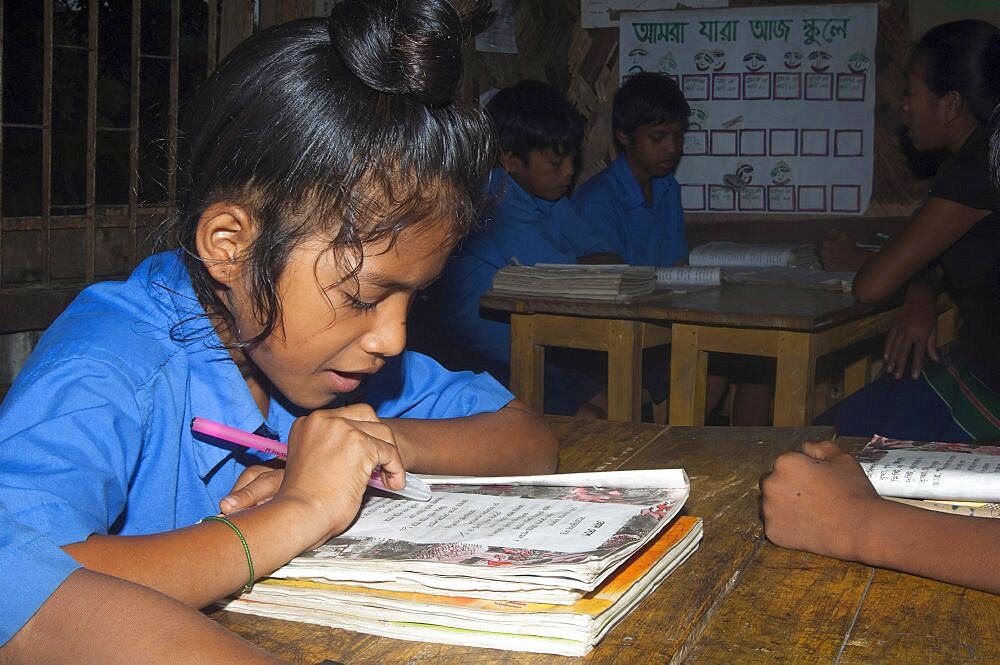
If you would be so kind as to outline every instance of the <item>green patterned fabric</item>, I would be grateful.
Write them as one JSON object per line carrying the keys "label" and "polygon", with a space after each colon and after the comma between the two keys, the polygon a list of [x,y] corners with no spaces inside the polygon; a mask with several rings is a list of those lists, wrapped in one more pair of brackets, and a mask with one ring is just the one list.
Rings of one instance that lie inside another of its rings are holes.
{"label": "green patterned fabric", "polygon": [[968,370],[963,355],[957,352],[953,344],[941,349],[941,363],[927,362],[922,373],[931,387],[948,406],[955,421],[975,439],[993,438],[1000,435],[1000,394],[990,389]]}

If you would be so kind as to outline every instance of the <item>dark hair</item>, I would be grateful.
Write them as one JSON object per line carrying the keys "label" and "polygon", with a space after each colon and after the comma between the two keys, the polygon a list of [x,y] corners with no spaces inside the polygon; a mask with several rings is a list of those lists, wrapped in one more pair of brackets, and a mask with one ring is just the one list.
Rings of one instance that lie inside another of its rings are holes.
{"label": "dark hair", "polygon": [[494,158],[489,123],[478,108],[453,100],[462,72],[461,46],[475,24],[481,27],[490,11],[490,0],[467,0],[464,14],[447,0],[345,0],[334,7],[330,17],[294,21],[267,29],[243,41],[223,61],[186,108],[182,135],[189,158],[179,169],[178,211],[166,229],[182,249],[197,294],[208,310],[228,318],[229,308],[215,296],[211,279],[194,245],[200,215],[213,203],[229,200],[246,208],[258,233],[245,256],[254,308],[263,325],[257,337],[236,342],[244,347],[268,336],[280,322],[281,306],[275,288],[292,249],[305,238],[324,237],[341,259],[353,261],[348,277],[356,275],[364,258],[363,245],[388,238],[393,243],[403,229],[439,218],[452,221],[447,240],[453,243],[466,234],[484,209],[483,183]]}
{"label": "dark hair", "polygon": [[680,122],[687,124],[690,108],[681,90],[673,78],[666,74],[651,72],[639,72],[627,78],[614,96],[612,112],[612,128],[614,132],[621,130],[629,134],[642,125],[670,124]]}
{"label": "dark hair", "polygon": [[[990,175],[990,180],[993,186],[995,195],[1000,199],[1000,103],[995,108],[990,119],[990,126],[991,132],[988,152],[988,156]],[[1000,266],[995,266],[995,270],[1000,270]],[[1000,273],[997,278],[1000,279]]]}
{"label": "dark hair", "polygon": [[526,163],[532,150],[551,150],[563,156],[579,152],[583,140],[584,128],[584,119],[563,95],[549,84],[534,80],[522,80],[516,84],[498,91],[487,103],[485,110],[494,126],[499,149],[504,152],[509,152]]}
{"label": "dark hair", "polygon": [[910,57],[910,68],[921,65],[924,69],[924,79],[929,89],[939,97],[953,90],[961,94],[976,118],[981,122],[987,121],[1000,98],[1000,29],[987,22],[976,20],[960,20],[939,25],[928,31],[913,48]]}

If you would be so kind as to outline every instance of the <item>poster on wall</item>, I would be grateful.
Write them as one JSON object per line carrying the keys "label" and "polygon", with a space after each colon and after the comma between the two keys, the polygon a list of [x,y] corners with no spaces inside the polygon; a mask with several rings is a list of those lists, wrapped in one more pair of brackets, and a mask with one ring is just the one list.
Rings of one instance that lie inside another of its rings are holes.
{"label": "poster on wall", "polygon": [[584,29],[614,27],[619,26],[619,16],[624,12],[675,9],[679,7],[689,8],[710,7],[725,7],[729,6],[729,0],[581,0],[581,24]]}
{"label": "poster on wall", "polygon": [[641,70],[668,73],[679,83],[691,108],[684,155],[675,175],[681,184],[683,207],[689,212],[732,213],[862,214],[869,205],[872,189],[877,8],[875,3],[627,13],[620,20],[620,76],[624,78]]}

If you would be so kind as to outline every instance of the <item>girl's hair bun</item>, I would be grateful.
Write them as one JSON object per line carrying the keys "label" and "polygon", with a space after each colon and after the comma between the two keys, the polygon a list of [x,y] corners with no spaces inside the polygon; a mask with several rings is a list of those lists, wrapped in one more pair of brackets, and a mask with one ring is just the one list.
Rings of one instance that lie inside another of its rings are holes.
{"label": "girl's hair bun", "polygon": [[454,97],[462,72],[462,48],[464,40],[475,30],[482,30],[490,14],[491,0],[459,0],[454,3],[447,0],[345,0],[334,6],[329,19],[329,28],[333,46],[341,61],[357,78],[370,87],[384,93],[409,95],[428,105],[435,106],[446,104]]}

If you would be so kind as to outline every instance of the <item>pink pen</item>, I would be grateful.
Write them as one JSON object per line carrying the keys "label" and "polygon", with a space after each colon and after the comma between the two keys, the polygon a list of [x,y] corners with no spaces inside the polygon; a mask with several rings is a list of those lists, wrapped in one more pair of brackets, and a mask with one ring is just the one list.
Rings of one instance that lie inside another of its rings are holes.
{"label": "pink pen", "polygon": [[[191,427],[192,431],[245,447],[271,454],[283,459],[287,457],[287,445],[277,441],[203,418],[196,417],[192,419]],[[369,486],[407,498],[419,501],[428,501],[431,497],[431,490],[421,479],[407,472],[405,475],[406,485],[403,489],[395,490],[384,486],[377,467],[368,482]]]}

